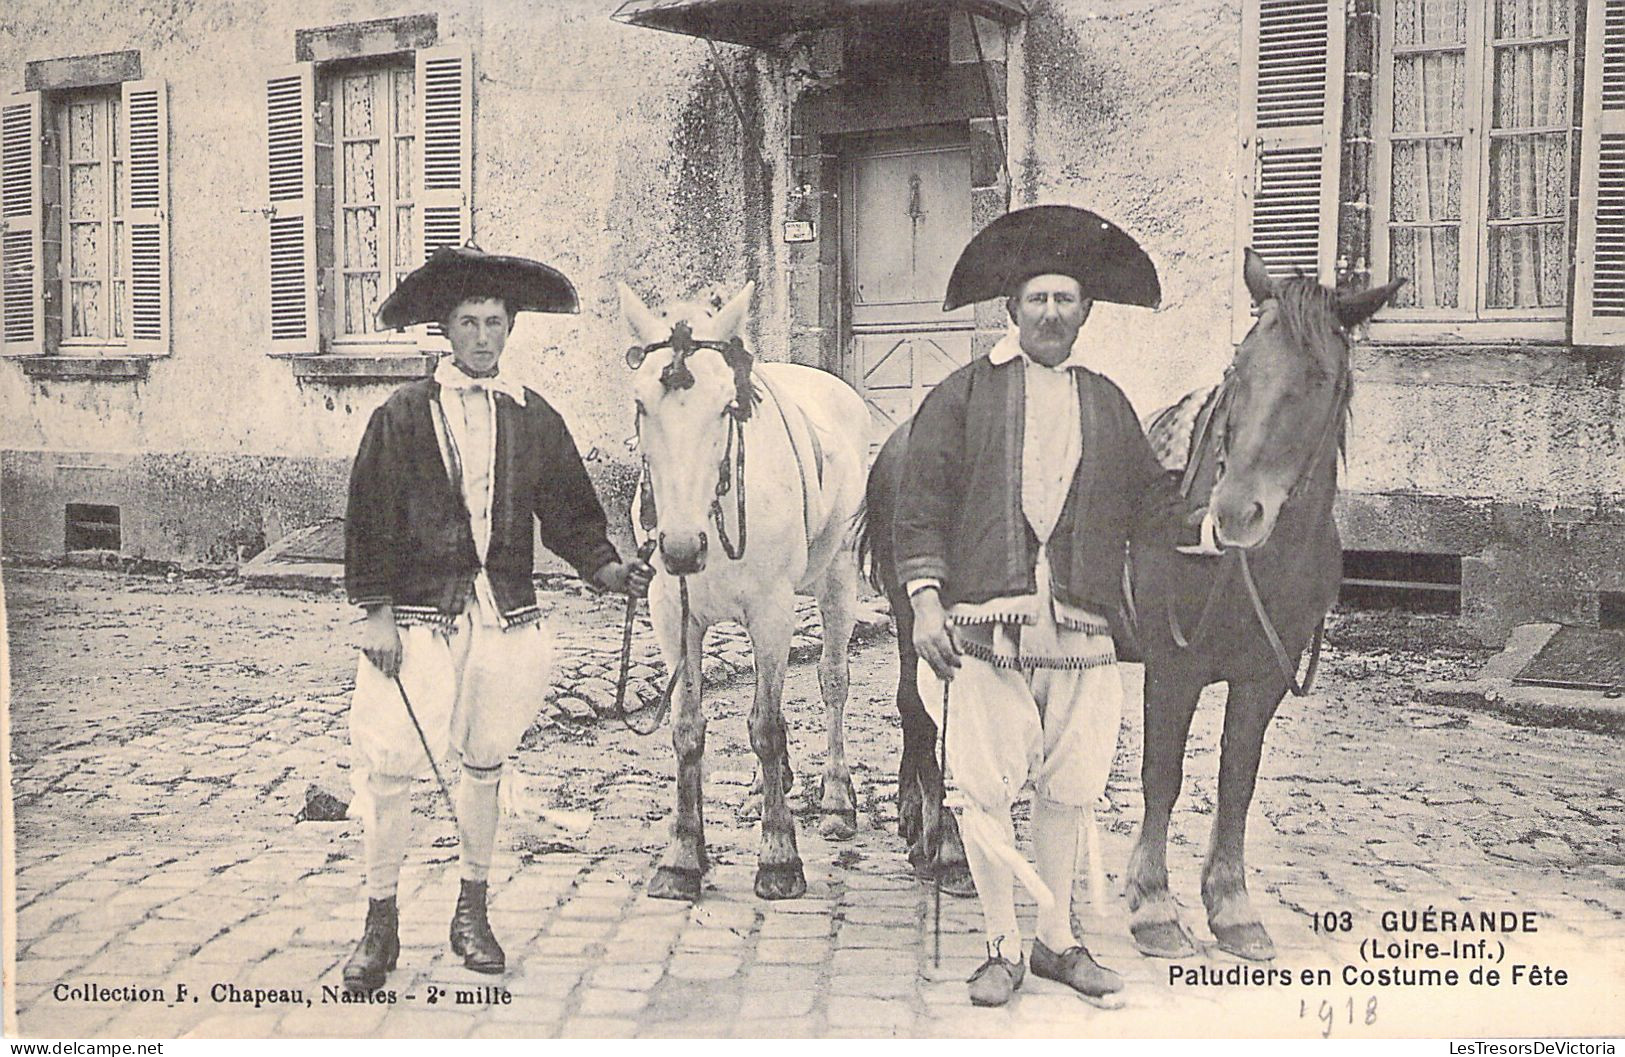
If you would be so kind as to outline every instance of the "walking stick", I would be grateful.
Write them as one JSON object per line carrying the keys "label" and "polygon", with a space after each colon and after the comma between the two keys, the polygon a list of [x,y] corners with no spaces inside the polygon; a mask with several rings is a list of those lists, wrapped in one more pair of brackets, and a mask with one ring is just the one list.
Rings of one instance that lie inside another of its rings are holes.
{"label": "walking stick", "polygon": [[409,717],[415,729],[440,789],[454,817],[456,813],[455,803],[440,770],[402,682],[397,671],[393,678]]}
{"label": "walking stick", "polygon": [[936,847],[934,853],[936,859],[933,870],[934,886],[933,926],[934,936],[934,967],[940,968],[940,921],[942,888],[941,879],[942,872],[941,849],[945,807],[947,751],[948,708],[951,682],[945,679],[943,686],[942,722],[939,777],[939,796]]}

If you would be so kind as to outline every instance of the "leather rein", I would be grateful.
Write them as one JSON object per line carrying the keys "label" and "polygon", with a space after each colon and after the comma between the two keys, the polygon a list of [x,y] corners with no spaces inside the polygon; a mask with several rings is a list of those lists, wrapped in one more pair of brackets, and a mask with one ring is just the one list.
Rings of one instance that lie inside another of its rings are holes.
{"label": "leather rein", "polygon": [[[1186,638],[1172,604],[1166,609],[1170,634],[1179,649],[1186,650],[1205,639],[1217,608],[1217,600],[1228,586],[1232,568],[1238,568],[1253,611],[1281,673],[1294,697],[1304,697],[1312,690],[1324,637],[1325,617],[1317,625],[1310,648],[1307,670],[1300,684],[1295,666],[1264,604],[1252,572],[1247,548],[1228,548],[1220,559],[1221,567],[1210,588],[1194,633]],[[1228,437],[1229,398],[1235,370],[1233,365],[1227,372],[1190,448],[1193,455],[1206,449],[1213,436],[1213,454],[1222,476]],[[1297,475],[1282,505],[1290,503],[1320,464],[1345,414],[1351,380],[1347,369],[1339,374],[1329,416],[1315,448]],[[1179,490],[1188,498],[1195,479],[1198,459],[1190,458]],[[1216,435],[1214,421],[1219,420]]]}

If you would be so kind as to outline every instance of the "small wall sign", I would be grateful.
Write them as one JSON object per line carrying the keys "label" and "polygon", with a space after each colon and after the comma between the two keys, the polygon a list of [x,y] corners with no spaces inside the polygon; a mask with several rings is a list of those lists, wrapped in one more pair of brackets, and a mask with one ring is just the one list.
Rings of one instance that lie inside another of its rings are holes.
{"label": "small wall sign", "polygon": [[810,221],[785,221],[783,238],[786,243],[805,243],[815,241],[815,224]]}

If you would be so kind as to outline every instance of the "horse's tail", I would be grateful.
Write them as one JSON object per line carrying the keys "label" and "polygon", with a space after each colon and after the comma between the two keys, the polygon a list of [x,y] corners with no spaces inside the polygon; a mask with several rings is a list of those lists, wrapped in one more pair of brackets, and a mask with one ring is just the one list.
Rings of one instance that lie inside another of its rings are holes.
{"label": "horse's tail", "polygon": [[869,472],[864,499],[857,516],[857,552],[859,565],[876,591],[889,595],[897,585],[892,533],[897,488],[907,445],[908,427],[906,423],[895,431],[882,447]]}

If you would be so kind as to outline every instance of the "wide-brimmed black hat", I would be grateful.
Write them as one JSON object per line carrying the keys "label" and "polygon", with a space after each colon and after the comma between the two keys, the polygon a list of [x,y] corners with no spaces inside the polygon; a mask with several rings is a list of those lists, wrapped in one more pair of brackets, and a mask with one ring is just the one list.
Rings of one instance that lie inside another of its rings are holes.
{"label": "wide-brimmed black hat", "polygon": [[1062,274],[1078,280],[1084,296],[1096,300],[1154,308],[1160,304],[1160,285],[1154,265],[1135,240],[1111,222],[1086,209],[1062,205],[1044,205],[1020,209],[996,219],[973,238],[960,255],[949,281],[944,307],[945,312],[976,302],[1013,295],[1022,283],[1038,274]]}
{"label": "wide-brimmed black hat", "polygon": [[580,309],[574,287],[562,273],[540,262],[520,257],[487,254],[471,244],[461,247],[442,247],[423,265],[404,278],[377,310],[378,321],[384,328],[402,328],[426,322],[439,322],[460,302],[472,296],[493,296],[505,299],[513,312],[532,311],[555,313],[575,313]]}

